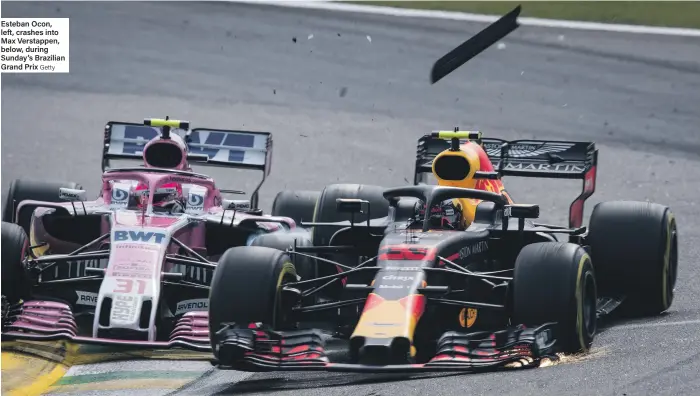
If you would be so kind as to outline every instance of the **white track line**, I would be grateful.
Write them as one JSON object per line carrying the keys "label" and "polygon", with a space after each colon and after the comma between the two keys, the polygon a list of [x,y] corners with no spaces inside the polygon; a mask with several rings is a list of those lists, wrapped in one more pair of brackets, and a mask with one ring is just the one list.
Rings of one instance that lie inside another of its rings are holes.
{"label": "white track line", "polygon": [[611,330],[620,329],[648,328],[660,327],[671,326],[694,325],[700,325],[700,318],[695,320],[690,320],[671,322],[662,322],[644,323],[634,324],[614,325],[605,331]]}
{"label": "white track line", "polygon": [[[293,8],[312,9],[334,11],[363,13],[401,17],[413,17],[475,22],[492,23],[502,16],[474,14],[459,12],[429,10],[407,9],[379,6],[351,4],[347,4],[324,0],[308,1],[302,1],[290,0],[286,1],[276,0],[226,0],[235,3],[262,4]],[[519,23],[526,26],[602,31],[625,33],[665,35],[695,37],[700,37],[700,29],[660,27],[589,22],[560,20],[524,17],[518,18]]]}

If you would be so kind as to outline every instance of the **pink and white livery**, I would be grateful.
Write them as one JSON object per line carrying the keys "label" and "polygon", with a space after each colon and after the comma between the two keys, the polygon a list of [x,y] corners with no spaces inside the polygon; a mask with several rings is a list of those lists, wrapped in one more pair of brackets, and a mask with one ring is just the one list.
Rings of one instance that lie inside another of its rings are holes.
{"label": "pink and white livery", "polygon": [[[273,233],[289,233],[297,227],[293,219],[265,215],[257,208],[258,190],[269,173],[272,144],[271,133],[209,129],[189,129],[189,122],[165,119],[146,119],[143,124],[112,122],[106,124],[101,195],[92,201],[86,201],[86,191],[74,184],[40,183],[17,180],[10,186],[2,226],[2,249],[3,339],[67,339],[84,342],[166,348],[178,346],[201,351],[211,351],[207,316],[209,288],[217,259],[230,247],[252,244],[257,235]],[[248,200],[226,200],[221,194],[243,192],[218,189],[212,177],[192,172],[190,163],[263,170],[263,179]],[[110,159],[142,159],[145,166],[110,170]]]}

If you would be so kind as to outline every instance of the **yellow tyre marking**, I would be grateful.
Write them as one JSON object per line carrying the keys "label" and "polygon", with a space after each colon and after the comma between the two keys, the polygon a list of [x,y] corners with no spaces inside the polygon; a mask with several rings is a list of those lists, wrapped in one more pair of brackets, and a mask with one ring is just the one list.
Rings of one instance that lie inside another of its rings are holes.
{"label": "yellow tyre marking", "polygon": [[577,277],[576,286],[576,296],[577,314],[576,325],[578,332],[579,342],[582,350],[586,350],[586,344],[584,338],[583,305],[582,296],[583,292],[581,288],[582,275],[584,264],[586,260],[590,260],[589,254],[584,253],[581,258],[578,265]]}

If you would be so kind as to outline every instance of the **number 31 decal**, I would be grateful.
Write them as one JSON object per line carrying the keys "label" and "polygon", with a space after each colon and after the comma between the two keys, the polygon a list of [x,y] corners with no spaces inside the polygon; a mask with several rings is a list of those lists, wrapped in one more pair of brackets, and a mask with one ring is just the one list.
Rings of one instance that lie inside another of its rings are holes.
{"label": "number 31 decal", "polygon": [[117,287],[112,291],[115,293],[123,293],[127,294],[131,293],[134,289],[134,285],[136,282],[136,289],[137,287],[136,294],[144,294],[146,286],[146,281],[138,279],[137,280],[129,279],[117,279]]}

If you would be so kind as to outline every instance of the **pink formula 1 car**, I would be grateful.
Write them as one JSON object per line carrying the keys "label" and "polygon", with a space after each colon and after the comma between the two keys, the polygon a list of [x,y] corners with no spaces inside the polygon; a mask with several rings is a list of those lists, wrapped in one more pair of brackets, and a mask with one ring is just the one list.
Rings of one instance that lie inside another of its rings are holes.
{"label": "pink formula 1 car", "polygon": [[[209,288],[216,262],[228,248],[254,244],[282,248],[290,245],[310,243],[294,231],[296,224],[291,218],[266,216],[257,208],[258,190],[269,173],[272,144],[271,133],[190,128],[187,122],[164,119],[150,119],[141,124],[110,122],[106,125],[103,158],[102,193],[94,201],[87,201],[85,191],[75,184],[40,183],[15,180],[10,187],[4,209],[2,228],[2,251],[3,339],[69,339],[80,342],[166,348],[178,346],[201,351],[211,350],[207,316]],[[212,178],[191,171],[190,161],[209,165],[262,170],[264,178],[248,200],[226,200],[221,194],[243,192],[218,189]],[[144,167],[109,169],[110,159],[142,159]]]}

